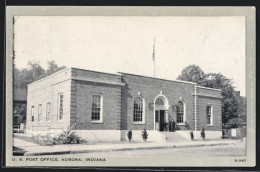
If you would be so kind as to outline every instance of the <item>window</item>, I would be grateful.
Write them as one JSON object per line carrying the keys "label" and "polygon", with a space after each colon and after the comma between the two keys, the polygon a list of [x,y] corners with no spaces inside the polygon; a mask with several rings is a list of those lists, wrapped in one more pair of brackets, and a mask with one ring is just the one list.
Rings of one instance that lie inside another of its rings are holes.
{"label": "window", "polygon": [[91,120],[94,121],[98,121],[102,122],[102,95],[95,94],[95,96],[93,93],[92,98],[92,107]]}
{"label": "window", "polygon": [[139,97],[138,97],[134,99],[134,106],[133,117],[133,121],[136,122],[143,122],[143,99]]}
{"label": "window", "polygon": [[50,119],[50,102],[48,102],[46,106],[46,121],[49,121]]}
{"label": "window", "polygon": [[164,105],[164,101],[160,98],[157,98],[155,104],[156,105]]}
{"label": "window", "polygon": [[38,106],[38,122],[42,121],[41,120],[42,109],[42,105],[40,103]]}
{"label": "window", "polygon": [[177,110],[177,123],[184,123],[184,107],[183,102],[179,101],[178,103]]}
{"label": "window", "polygon": [[212,106],[206,106],[206,113],[207,121],[207,125],[212,125]]}
{"label": "window", "polygon": [[155,112],[155,122],[159,122],[159,111],[157,109]]}
{"label": "window", "polygon": [[59,104],[58,113],[58,120],[62,120],[63,118],[63,100],[64,98],[63,93],[60,93],[59,95],[59,99],[58,103],[59,101],[58,106]]}
{"label": "window", "polygon": [[31,121],[34,122],[34,106],[32,106],[31,109]]}

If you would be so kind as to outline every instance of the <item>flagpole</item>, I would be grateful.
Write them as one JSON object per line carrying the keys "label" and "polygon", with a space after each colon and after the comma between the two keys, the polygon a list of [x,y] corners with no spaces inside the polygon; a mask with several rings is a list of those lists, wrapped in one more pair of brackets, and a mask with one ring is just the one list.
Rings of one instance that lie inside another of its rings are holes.
{"label": "flagpole", "polygon": [[153,50],[153,54],[154,68],[154,78],[155,76],[155,38],[154,39]]}

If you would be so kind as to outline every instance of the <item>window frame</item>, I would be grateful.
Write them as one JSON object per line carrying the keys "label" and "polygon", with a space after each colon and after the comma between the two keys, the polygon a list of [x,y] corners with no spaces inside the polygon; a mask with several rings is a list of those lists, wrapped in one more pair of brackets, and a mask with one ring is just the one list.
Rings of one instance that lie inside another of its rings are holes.
{"label": "window frame", "polygon": [[51,110],[50,105],[51,107],[51,102],[47,102],[46,105],[46,121],[49,122],[50,122],[50,114]]}
{"label": "window frame", "polygon": [[[91,119],[91,123],[103,123],[103,94],[97,93],[92,93],[91,96],[91,112],[90,117]],[[100,109],[99,113],[100,117],[99,115],[99,120],[92,119],[92,115],[93,109],[92,105],[93,103],[93,96],[100,96]]]}
{"label": "window frame", "polygon": [[[59,93],[58,94],[58,107],[57,105],[58,111],[57,116],[58,120],[57,118],[58,122],[62,122],[64,117],[64,96],[63,92]],[[62,94],[62,118],[59,117],[61,117],[60,112],[61,108],[60,103],[60,98]]]}
{"label": "window frame", "polygon": [[[213,106],[211,105],[206,105],[206,126],[213,126]],[[208,114],[207,107],[210,107],[210,123],[208,123]]]}
{"label": "window frame", "polygon": [[[133,124],[145,124],[145,99],[144,98],[140,96],[136,96],[136,98],[135,96],[132,103],[133,107],[133,113],[132,116],[133,114],[132,119]],[[142,102],[142,121],[134,121],[134,115],[135,109],[134,108],[135,100],[138,98],[140,98]]]}
{"label": "window frame", "polygon": [[35,122],[34,113],[34,106],[31,106],[31,122]]}
{"label": "window frame", "polygon": [[42,119],[42,104],[38,104],[38,123],[41,123]]}
{"label": "window frame", "polygon": [[[179,125],[186,125],[186,106],[184,102],[183,101],[179,100],[177,105],[176,114],[176,124]],[[179,102],[181,102],[183,107],[182,117],[183,121],[180,123],[178,123],[178,112]]]}

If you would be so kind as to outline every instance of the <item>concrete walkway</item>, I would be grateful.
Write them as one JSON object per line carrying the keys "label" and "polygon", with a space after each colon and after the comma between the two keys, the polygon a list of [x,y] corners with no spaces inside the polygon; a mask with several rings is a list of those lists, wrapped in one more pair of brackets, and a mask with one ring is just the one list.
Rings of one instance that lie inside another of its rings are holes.
{"label": "concrete walkway", "polygon": [[14,138],[14,146],[25,150],[25,156],[48,155],[63,154],[86,153],[100,152],[121,151],[127,150],[150,149],[171,148],[192,147],[209,146],[224,145],[235,144],[238,142],[242,142],[239,140],[213,140],[215,141],[207,140],[196,141],[174,142],[149,142],[137,143],[121,142],[115,143],[93,144],[76,144],[60,145],[46,146],[42,146],[28,142],[25,141],[17,138]]}

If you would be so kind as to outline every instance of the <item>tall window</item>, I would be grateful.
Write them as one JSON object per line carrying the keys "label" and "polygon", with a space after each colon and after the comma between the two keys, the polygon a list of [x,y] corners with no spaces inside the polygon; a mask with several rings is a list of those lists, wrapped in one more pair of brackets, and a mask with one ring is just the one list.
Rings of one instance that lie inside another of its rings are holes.
{"label": "tall window", "polygon": [[42,112],[42,105],[40,103],[38,106],[38,122],[42,121],[41,120]]}
{"label": "tall window", "polygon": [[49,121],[50,119],[50,103],[49,101],[46,105],[46,121]]}
{"label": "tall window", "polygon": [[133,121],[136,122],[142,122],[143,120],[143,102],[142,98],[138,97],[134,99],[134,106],[133,117]]}
{"label": "tall window", "polygon": [[206,114],[207,120],[207,124],[210,125],[212,124],[212,106],[206,106]]}
{"label": "tall window", "polygon": [[177,110],[177,123],[184,123],[184,107],[183,102],[179,101],[178,103]]}
{"label": "tall window", "polygon": [[59,101],[58,106],[59,104],[58,115],[58,120],[62,120],[63,118],[63,100],[64,98],[63,93],[60,93],[59,96]]}
{"label": "tall window", "polygon": [[31,109],[31,121],[34,122],[34,106],[32,106]]}
{"label": "tall window", "polygon": [[92,95],[92,109],[91,120],[94,121],[102,121],[101,117],[102,113],[101,115],[102,111],[102,96],[97,94],[96,95]]}

